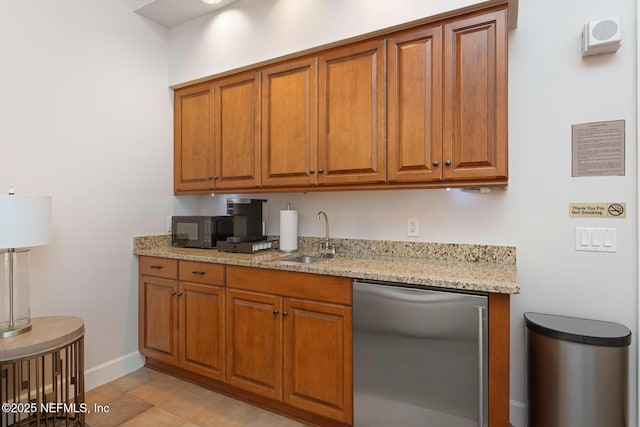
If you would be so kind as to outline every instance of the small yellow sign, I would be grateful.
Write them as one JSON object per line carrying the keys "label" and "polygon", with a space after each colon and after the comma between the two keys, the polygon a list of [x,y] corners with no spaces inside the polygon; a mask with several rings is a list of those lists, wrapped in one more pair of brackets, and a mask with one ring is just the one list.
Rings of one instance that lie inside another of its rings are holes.
{"label": "small yellow sign", "polygon": [[569,217],[574,218],[626,218],[626,203],[569,203]]}

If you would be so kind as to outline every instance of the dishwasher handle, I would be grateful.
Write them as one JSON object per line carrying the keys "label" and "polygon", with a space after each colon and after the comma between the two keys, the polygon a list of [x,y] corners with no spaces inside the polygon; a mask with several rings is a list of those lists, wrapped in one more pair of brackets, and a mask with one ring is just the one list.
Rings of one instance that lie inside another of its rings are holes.
{"label": "dishwasher handle", "polygon": [[479,427],[485,427],[484,418],[484,345],[485,347],[484,338],[484,307],[480,306],[477,306],[478,326],[478,401],[478,422]]}

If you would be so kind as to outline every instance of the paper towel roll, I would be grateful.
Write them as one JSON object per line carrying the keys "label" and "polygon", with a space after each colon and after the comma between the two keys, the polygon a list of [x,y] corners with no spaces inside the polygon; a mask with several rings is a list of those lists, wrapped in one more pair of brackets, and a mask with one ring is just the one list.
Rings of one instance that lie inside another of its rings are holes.
{"label": "paper towel roll", "polygon": [[279,245],[280,251],[288,252],[297,251],[298,231],[298,212],[295,210],[280,210],[280,236]]}

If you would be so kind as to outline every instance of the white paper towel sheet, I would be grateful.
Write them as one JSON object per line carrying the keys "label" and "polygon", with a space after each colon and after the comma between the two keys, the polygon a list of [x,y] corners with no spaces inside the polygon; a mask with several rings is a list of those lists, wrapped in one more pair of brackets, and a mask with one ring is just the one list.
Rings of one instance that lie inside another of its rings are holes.
{"label": "white paper towel sheet", "polygon": [[295,210],[280,210],[280,234],[279,247],[281,251],[291,252],[297,250],[298,232],[298,212]]}

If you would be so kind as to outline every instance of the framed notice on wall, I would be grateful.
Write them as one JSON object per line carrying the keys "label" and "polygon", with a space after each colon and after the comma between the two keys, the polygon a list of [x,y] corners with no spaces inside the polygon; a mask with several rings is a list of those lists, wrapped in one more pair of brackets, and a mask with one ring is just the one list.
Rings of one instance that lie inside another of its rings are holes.
{"label": "framed notice on wall", "polygon": [[625,176],[625,120],[616,120],[612,121],[596,122],[572,125],[572,177],[593,176]]}

